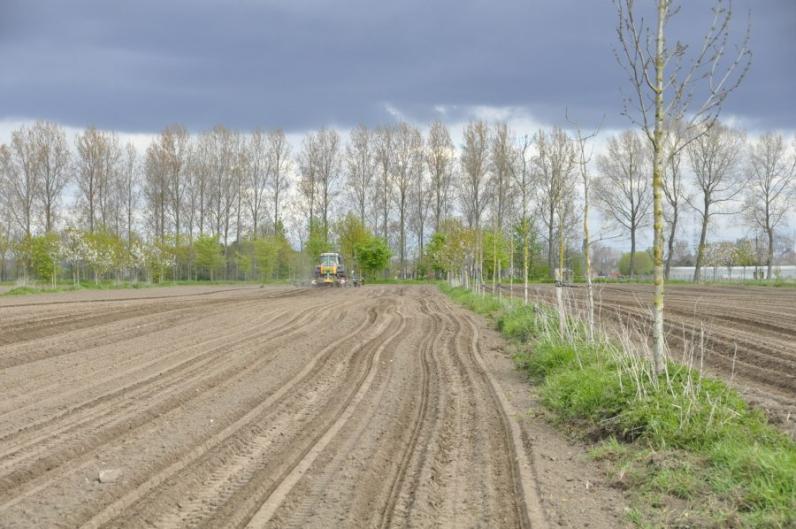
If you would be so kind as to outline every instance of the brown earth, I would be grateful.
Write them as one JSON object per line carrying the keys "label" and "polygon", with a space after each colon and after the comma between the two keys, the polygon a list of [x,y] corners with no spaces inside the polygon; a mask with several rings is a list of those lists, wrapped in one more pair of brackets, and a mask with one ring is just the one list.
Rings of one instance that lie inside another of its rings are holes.
{"label": "brown earth", "polygon": [[502,340],[477,317],[453,305],[433,287],[370,286],[354,289],[244,288],[185,288],[73,293],[0,300],[0,528],[67,527],[286,527],[539,528],[560,526],[610,528],[625,525],[623,497],[603,480],[580,446],[570,444],[528,409],[538,409],[526,382],[513,366]]}
{"label": "brown earth", "polygon": [[[744,394],[748,401],[766,411],[772,420],[796,437],[796,288],[730,286],[671,285],[666,287],[665,310],[667,340],[672,358],[729,381]],[[594,284],[594,295],[597,319],[612,332],[617,332],[617,321],[621,332],[631,328],[637,336],[649,336],[651,332],[653,289],[652,285],[612,284]],[[586,289],[582,284],[563,288],[566,305],[585,311]],[[531,299],[555,303],[555,287],[551,285],[530,285],[528,290]],[[513,285],[514,297],[523,297],[523,285]],[[502,291],[507,292],[510,287],[504,286]]]}

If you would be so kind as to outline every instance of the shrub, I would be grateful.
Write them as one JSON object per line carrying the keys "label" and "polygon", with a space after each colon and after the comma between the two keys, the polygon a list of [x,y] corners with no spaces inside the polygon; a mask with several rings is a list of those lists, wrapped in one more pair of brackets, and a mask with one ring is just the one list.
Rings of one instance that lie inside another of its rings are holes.
{"label": "shrub", "polygon": [[[646,252],[635,252],[633,260],[634,270],[632,275],[647,275],[652,274],[654,267],[654,263],[651,256]],[[619,261],[618,266],[620,273],[625,276],[630,275],[630,252],[622,255]]]}

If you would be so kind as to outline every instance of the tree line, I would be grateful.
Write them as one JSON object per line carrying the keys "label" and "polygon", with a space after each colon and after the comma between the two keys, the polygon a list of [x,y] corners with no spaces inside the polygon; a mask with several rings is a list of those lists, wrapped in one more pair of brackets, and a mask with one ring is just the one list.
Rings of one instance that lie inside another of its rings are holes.
{"label": "tree line", "polygon": [[[455,145],[447,125],[435,121],[425,132],[407,123],[371,128],[360,125],[351,130],[346,141],[332,128],[307,133],[294,151],[283,130],[240,132],[220,126],[195,135],[179,124],[166,127],[142,153],[132,143],[122,144],[117,134],[91,127],[76,135],[73,143],[59,124],[41,121],[15,129],[8,144],[0,146],[0,247],[3,278],[32,276],[55,280],[57,275],[150,279],[173,278],[275,279],[302,276],[320,252],[345,247],[346,258],[356,264],[356,248],[381,241],[393,258],[390,273],[397,277],[456,276],[463,282],[546,276],[582,269],[582,242],[586,184],[590,184],[592,201],[614,233],[630,240],[629,275],[633,276],[639,230],[652,224],[652,150],[641,134],[631,130],[607,137],[600,153],[586,160],[583,138],[560,127],[519,135],[504,122],[473,121],[464,126],[461,145]],[[796,143],[774,132],[748,139],[743,131],[717,122],[682,149],[675,148],[683,131],[676,122],[669,129],[672,148],[667,154],[663,174],[667,234],[666,275],[682,238],[683,217],[692,213],[700,221],[695,280],[705,265],[710,229],[718,215],[737,215],[757,237],[755,251],[771,278],[776,240],[793,210],[796,178]]]}

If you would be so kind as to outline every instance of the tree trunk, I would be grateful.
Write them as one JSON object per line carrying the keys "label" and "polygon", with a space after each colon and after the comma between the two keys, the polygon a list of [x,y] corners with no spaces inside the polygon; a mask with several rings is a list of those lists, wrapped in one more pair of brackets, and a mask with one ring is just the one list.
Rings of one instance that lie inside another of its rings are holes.
{"label": "tree trunk", "polygon": [[551,210],[551,214],[549,218],[548,233],[548,262],[549,272],[555,279],[554,260],[554,255],[553,251],[554,245],[554,211]]}
{"label": "tree trunk", "polygon": [[523,235],[523,257],[524,279],[524,302],[527,306],[528,302],[528,287],[529,265],[529,251],[528,230],[529,228],[527,218],[524,220]]}
{"label": "tree trunk", "polygon": [[772,280],[773,259],[774,251],[773,245],[774,241],[774,232],[773,228],[768,228],[767,231],[768,241],[767,264],[767,279]]}
{"label": "tree trunk", "polygon": [[514,237],[513,228],[512,230],[510,243],[510,296],[513,300],[513,286],[515,270],[514,264],[515,262],[515,258],[514,251],[515,253],[514,243],[515,245]]}
{"label": "tree trunk", "polygon": [[52,207],[51,202],[48,198],[45,205],[45,216],[46,218],[45,233],[50,233],[52,229]]}
{"label": "tree trunk", "polygon": [[583,248],[587,289],[588,333],[589,340],[593,340],[594,332],[594,314],[593,291],[591,275],[590,240],[590,235],[588,218],[589,212],[589,191],[588,176],[584,169],[584,214],[583,229],[584,233]]}
{"label": "tree trunk", "polygon": [[656,375],[663,372],[664,368],[665,347],[664,324],[664,291],[665,285],[663,259],[664,233],[663,204],[663,168],[664,110],[664,89],[665,45],[664,28],[668,14],[669,0],[658,0],[658,11],[655,66],[656,79],[655,84],[655,121],[653,155],[653,198],[654,232],[653,248],[655,289],[654,308],[654,327],[653,331],[654,343],[653,357],[654,371]]}
{"label": "tree trunk", "polygon": [[635,274],[635,267],[634,267],[636,247],[636,231],[634,227],[631,231],[631,246],[630,263],[629,274],[631,279],[633,279]]}
{"label": "tree trunk", "polygon": [[706,198],[704,205],[704,213],[702,217],[702,221],[700,239],[698,246],[697,255],[693,279],[694,282],[699,282],[701,279],[701,271],[704,261],[704,255],[708,225],[709,217],[709,200]]}
{"label": "tree trunk", "polygon": [[670,272],[673,253],[674,244],[677,225],[678,219],[678,210],[676,206],[673,211],[673,217],[669,237],[667,242],[668,248],[665,264],[664,279],[668,280],[670,276]]}

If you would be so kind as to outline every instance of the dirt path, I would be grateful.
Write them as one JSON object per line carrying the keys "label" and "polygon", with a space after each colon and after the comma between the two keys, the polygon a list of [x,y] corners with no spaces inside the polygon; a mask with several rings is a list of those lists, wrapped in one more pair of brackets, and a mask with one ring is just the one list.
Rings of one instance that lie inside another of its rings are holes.
{"label": "dirt path", "polygon": [[[702,365],[707,372],[731,381],[754,404],[766,410],[774,421],[796,437],[796,288],[686,286],[667,286],[666,303],[666,325],[667,339],[673,357],[698,369]],[[653,288],[648,285],[610,285],[595,285],[596,316],[604,323],[612,325],[619,321],[623,327],[631,327],[645,335],[650,335],[651,312]],[[578,285],[564,290],[567,304],[583,310],[585,303],[585,287]],[[554,286],[550,285],[533,285],[529,290],[532,298],[555,302]],[[513,293],[517,298],[523,295],[521,285],[514,288]]]}
{"label": "dirt path", "polygon": [[[526,383],[514,369],[500,339],[479,319],[452,305],[433,287],[369,287],[357,289],[258,288],[161,290],[123,294],[65,297],[0,304],[0,528],[63,527],[320,527],[532,527],[567,526],[616,527],[621,519],[621,496],[601,483],[597,469],[540,420],[526,413],[533,404]],[[106,482],[98,480],[101,471],[120,470]]]}

